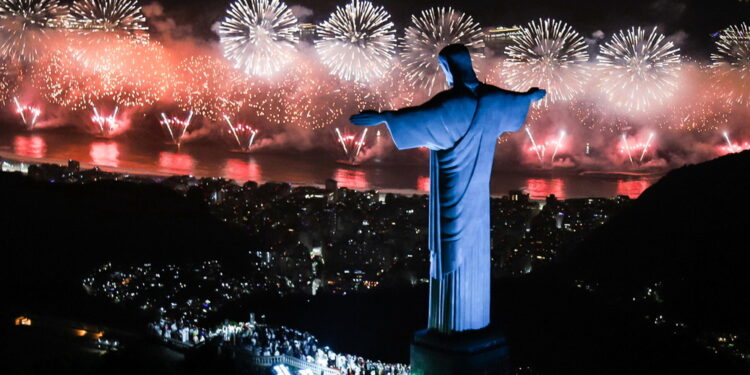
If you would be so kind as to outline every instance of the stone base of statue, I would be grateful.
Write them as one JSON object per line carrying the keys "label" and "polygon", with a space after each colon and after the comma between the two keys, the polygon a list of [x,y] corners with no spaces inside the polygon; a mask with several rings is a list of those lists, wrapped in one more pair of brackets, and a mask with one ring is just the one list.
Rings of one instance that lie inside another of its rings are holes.
{"label": "stone base of statue", "polygon": [[512,368],[509,360],[507,343],[503,335],[496,330],[487,329],[448,334],[442,334],[433,330],[424,330],[416,332],[411,347],[411,375],[507,375],[512,373]]}

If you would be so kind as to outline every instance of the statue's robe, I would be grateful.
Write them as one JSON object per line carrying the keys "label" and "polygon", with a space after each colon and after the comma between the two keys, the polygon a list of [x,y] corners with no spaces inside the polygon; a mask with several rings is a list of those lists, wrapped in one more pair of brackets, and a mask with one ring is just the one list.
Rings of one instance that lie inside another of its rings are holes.
{"label": "statue's robe", "polygon": [[429,247],[431,256],[429,328],[444,332],[456,332],[485,328],[490,322],[490,240],[489,185],[497,139],[502,133],[518,131],[524,122],[534,94],[510,92],[487,84],[464,85],[459,72],[454,72],[455,86],[438,94],[423,105],[386,113],[386,122],[397,149],[425,147],[430,150]]}

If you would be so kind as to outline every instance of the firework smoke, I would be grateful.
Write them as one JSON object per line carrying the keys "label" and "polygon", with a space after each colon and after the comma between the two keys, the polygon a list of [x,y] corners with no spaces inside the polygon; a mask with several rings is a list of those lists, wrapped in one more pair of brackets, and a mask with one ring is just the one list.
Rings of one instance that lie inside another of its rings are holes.
{"label": "firework smoke", "polygon": [[[24,50],[37,49],[34,58],[23,58],[11,48],[0,63],[0,99],[6,106],[8,116],[29,128],[56,125],[90,125],[96,133],[112,136],[136,127],[137,135],[164,136],[155,129],[161,126],[173,143],[182,144],[187,138],[223,141],[230,139],[237,149],[249,149],[250,132],[232,134],[224,115],[234,124],[244,122],[264,137],[252,139],[252,151],[342,151],[346,145],[346,163],[411,162],[427,158],[422,150],[396,154],[388,137],[376,138],[374,132],[345,134],[347,114],[367,109],[397,109],[417,103],[444,87],[436,56],[441,46],[460,41],[471,44],[475,64],[482,54],[482,37],[477,24],[468,16],[447,8],[435,8],[414,16],[401,52],[381,61],[373,58],[371,48],[357,42],[367,34],[358,34],[345,42],[365,59],[372,58],[380,77],[354,79],[361,65],[353,59],[339,58],[343,69],[351,69],[350,75],[332,74],[318,46],[295,42],[297,34],[278,42],[290,48],[269,67],[252,70],[264,63],[244,63],[222,54],[215,44],[189,36],[190,25],[175,25],[173,19],[149,5],[149,13],[160,17],[159,38],[140,38],[140,27],[119,26],[85,27],[64,17],[43,27],[44,39],[26,38]],[[588,64],[578,51],[579,37],[570,27],[556,20],[531,22],[526,36],[519,34],[513,46],[528,46],[504,63],[501,58],[485,58],[479,64],[496,68],[488,71],[487,80],[507,89],[525,90],[516,84],[546,86],[550,94],[544,105],[530,109],[525,131],[504,134],[497,149],[503,168],[533,169],[572,168],[579,170],[616,170],[626,166],[630,171],[666,168],[700,161],[743,148],[750,136],[745,66],[745,25],[729,27],[720,35],[710,65],[683,61],[664,36],[635,28],[615,34],[603,48],[613,51]],[[250,61],[264,61],[253,54],[253,35],[246,33],[247,53],[235,55]],[[179,124],[191,111],[193,115],[187,127]],[[725,130],[732,137],[731,148],[721,134]],[[35,121],[31,104],[41,112]],[[332,142],[319,141],[333,132]],[[273,15],[264,14],[263,20],[276,19]],[[621,135],[626,134],[627,149]]]}

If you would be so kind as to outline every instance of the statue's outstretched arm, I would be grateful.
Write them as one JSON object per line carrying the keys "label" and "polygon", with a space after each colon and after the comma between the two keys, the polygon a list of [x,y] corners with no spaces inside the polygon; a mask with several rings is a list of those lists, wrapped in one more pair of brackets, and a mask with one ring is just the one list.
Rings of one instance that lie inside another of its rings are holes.
{"label": "statue's outstretched arm", "polygon": [[417,106],[403,108],[396,111],[384,111],[380,112],[372,110],[366,110],[354,115],[350,116],[350,122],[355,125],[362,126],[375,126],[383,123],[387,123],[391,120],[402,117],[407,118],[412,122],[422,120],[421,122],[434,118],[436,113],[439,109],[443,99],[438,95],[425,103]]}
{"label": "statue's outstretched arm", "polygon": [[537,88],[533,88],[525,92],[516,92],[500,90],[495,102],[495,110],[501,113],[500,119],[497,129],[497,136],[501,136],[504,132],[516,132],[521,130],[526,120],[530,106],[535,101],[543,99],[546,94],[545,90]]}
{"label": "statue's outstretched arm", "polygon": [[531,95],[531,101],[537,101],[543,99],[546,95],[546,90],[535,87],[532,88],[526,92],[527,95]]}
{"label": "statue's outstretched arm", "polygon": [[362,126],[374,126],[378,125],[382,123],[386,123],[386,117],[385,113],[380,112],[372,110],[368,110],[354,115],[350,116],[350,122],[355,125]]}
{"label": "statue's outstretched arm", "polygon": [[451,142],[443,124],[442,104],[444,99],[439,95],[422,105],[400,109],[396,111],[387,111],[379,112],[370,110],[361,112],[350,117],[352,123],[359,126],[375,126],[383,123],[388,126],[393,140],[397,148],[404,149],[419,147],[427,147],[431,149],[438,149],[448,147]]}

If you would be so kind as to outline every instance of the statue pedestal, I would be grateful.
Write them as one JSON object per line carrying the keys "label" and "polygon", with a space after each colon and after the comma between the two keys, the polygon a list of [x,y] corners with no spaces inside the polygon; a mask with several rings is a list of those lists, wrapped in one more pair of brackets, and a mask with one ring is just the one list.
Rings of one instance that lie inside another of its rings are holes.
{"label": "statue pedestal", "polygon": [[411,375],[507,375],[512,373],[508,353],[508,347],[504,337],[495,330],[483,329],[484,330],[471,331],[449,334],[444,334],[434,331],[423,330],[416,333],[411,346]]}

